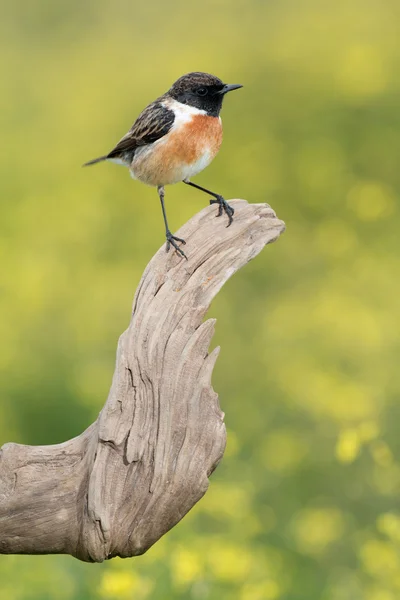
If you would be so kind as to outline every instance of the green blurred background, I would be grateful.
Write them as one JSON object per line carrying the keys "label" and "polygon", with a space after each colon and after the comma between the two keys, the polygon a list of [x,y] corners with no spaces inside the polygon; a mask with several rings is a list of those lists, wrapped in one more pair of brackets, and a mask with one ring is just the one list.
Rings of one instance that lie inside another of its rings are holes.
{"label": "green blurred background", "polygon": [[[287,225],[287,233],[226,285],[209,311],[218,321],[214,342],[223,348],[212,379],[226,417],[229,446],[205,497],[181,523],[142,557],[90,566],[66,556],[0,557],[0,600],[180,600],[397,600],[400,596],[400,443],[397,424],[400,419],[400,335],[399,157],[400,153],[400,6],[397,0],[270,0],[206,0],[202,2],[50,1],[2,3],[0,28],[1,213],[0,218],[0,443],[11,441],[32,444],[57,443],[80,433],[98,414],[110,387],[118,336],[128,324],[132,297],[146,263],[163,242],[163,224],[156,191],[131,180],[127,171],[109,164],[82,170],[80,164],[109,150],[127,130],[140,110],[186,71],[204,70],[246,87],[227,98],[223,111],[225,138],[219,157],[196,181],[226,196],[270,203]],[[205,196],[180,184],[167,189],[167,206],[173,232],[208,202]]]}

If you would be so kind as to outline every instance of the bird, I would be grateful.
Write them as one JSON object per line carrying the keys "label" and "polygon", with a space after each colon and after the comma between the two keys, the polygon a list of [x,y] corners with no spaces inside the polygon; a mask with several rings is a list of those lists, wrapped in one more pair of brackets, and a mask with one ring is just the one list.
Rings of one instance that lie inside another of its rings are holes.
{"label": "bird", "polygon": [[178,254],[187,259],[186,255],[179,244],[186,244],[184,239],[174,236],[169,229],[165,206],[165,186],[182,182],[212,196],[211,204],[218,204],[217,217],[227,214],[229,228],[233,220],[234,209],[221,195],[192,182],[190,179],[199,173],[209,165],[219,151],[222,141],[222,124],[220,113],[225,95],[229,92],[244,87],[240,84],[226,84],[219,78],[206,72],[190,72],[177,79],[168,91],[149,104],[139,115],[130,129],[109,153],[89,161],[82,166],[87,166],[106,161],[110,161],[128,167],[132,178],[157,188],[162,210],[165,229],[167,252],[172,246]]}

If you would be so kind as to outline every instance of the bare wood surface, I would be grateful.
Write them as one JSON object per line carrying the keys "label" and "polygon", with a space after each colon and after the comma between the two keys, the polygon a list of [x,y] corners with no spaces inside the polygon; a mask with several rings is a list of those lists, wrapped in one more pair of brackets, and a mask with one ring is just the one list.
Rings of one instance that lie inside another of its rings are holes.
{"label": "bare wood surface", "polygon": [[101,561],[115,556],[128,557],[143,553],[186,514],[207,490],[209,477],[223,456],[226,434],[217,395],[211,385],[212,371],[220,349],[207,353],[214,330],[215,320],[202,321],[213,298],[231,275],[257,255],[265,245],[277,239],[285,227],[268,205],[234,200],[235,216],[233,224],[227,229],[225,216],[215,219],[216,206],[205,207],[176,233],[187,241],[188,262],[162,246],[147,266],[136,293],[130,325],[119,339],[115,371],[109,396],[96,422],[79,436],[64,443],[50,446],[28,446],[12,443],[5,444],[0,451],[0,553],[67,553],[85,561]]}

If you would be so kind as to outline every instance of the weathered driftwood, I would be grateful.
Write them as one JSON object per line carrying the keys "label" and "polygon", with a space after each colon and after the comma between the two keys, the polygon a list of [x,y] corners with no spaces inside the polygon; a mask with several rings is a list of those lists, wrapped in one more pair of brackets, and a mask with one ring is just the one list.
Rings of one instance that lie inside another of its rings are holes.
{"label": "weathered driftwood", "polygon": [[147,266],[136,293],[130,325],[119,339],[115,371],[108,399],[96,422],[78,437],[58,445],[37,447],[8,443],[0,450],[0,553],[67,553],[85,561],[101,561],[115,556],[128,557],[143,553],[186,514],[207,490],[209,477],[223,456],[226,434],[217,395],[211,387],[211,374],[220,349],[207,353],[216,320],[202,321],[211,301],[228,278],[260,252],[266,244],[277,239],[285,227],[266,204],[252,205],[236,199],[234,223],[226,229],[226,218],[215,218],[216,206],[206,207],[179,230],[177,235],[186,239],[187,261],[162,247]]}

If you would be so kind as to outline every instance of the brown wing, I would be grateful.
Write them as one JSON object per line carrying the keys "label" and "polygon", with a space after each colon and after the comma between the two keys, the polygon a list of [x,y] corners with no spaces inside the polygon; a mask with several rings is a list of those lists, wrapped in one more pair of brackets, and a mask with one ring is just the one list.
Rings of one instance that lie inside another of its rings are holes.
{"label": "brown wing", "polygon": [[135,122],[128,133],[124,136],[116,146],[107,156],[107,158],[125,158],[127,154],[132,156],[138,147],[153,143],[167,134],[170,130],[175,120],[175,116],[173,111],[163,106],[160,101],[155,101],[144,109]]}

